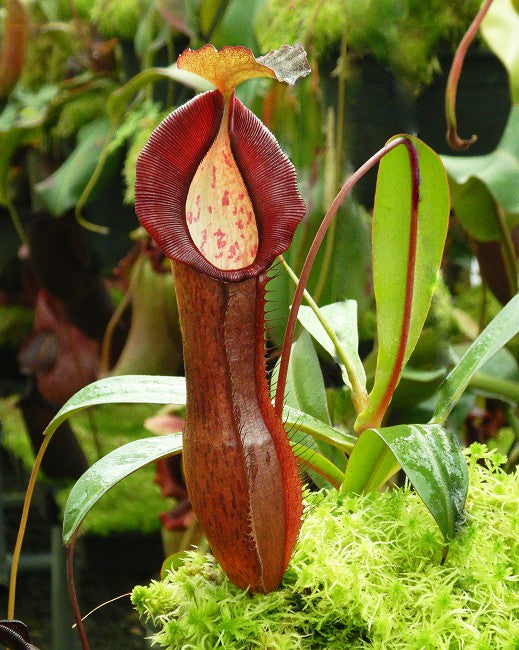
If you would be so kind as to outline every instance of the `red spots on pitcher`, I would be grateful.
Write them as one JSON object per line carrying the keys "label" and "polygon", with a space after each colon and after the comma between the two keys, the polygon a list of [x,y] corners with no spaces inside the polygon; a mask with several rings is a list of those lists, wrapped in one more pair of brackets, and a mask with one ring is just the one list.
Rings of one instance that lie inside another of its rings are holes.
{"label": "red spots on pitcher", "polygon": [[203,229],[201,233],[202,237],[200,245],[200,249],[202,253],[203,253],[207,243],[207,230],[205,229]]}
{"label": "red spots on pitcher", "polygon": [[226,236],[224,232],[220,229],[218,229],[214,234],[214,236],[216,240],[216,245],[219,250],[226,247]]}
{"label": "red spots on pitcher", "polygon": [[239,257],[239,246],[237,241],[233,242],[235,243],[229,246],[228,257],[229,260],[234,259]]}
{"label": "red spots on pitcher", "polygon": [[228,108],[225,108],[220,129],[213,143],[195,173],[189,189],[186,204],[186,221],[191,238],[198,249],[209,262],[219,269],[224,270],[239,269],[248,266],[254,262],[258,248],[258,232],[253,207],[244,181],[232,153],[228,131]]}
{"label": "red spots on pitcher", "polygon": [[226,166],[232,169],[234,160],[232,154],[229,150],[223,148],[222,153],[223,159]]}

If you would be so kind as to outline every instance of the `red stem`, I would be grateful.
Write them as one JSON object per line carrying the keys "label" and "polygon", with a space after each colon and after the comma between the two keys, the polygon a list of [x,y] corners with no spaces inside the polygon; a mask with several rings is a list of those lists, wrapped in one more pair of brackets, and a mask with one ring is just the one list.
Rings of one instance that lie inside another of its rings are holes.
{"label": "red stem", "polygon": [[477,136],[473,135],[467,140],[460,138],[457,131],[456,110],[456,100],[457,88],[465,57],[468,49],[475,37],[484,18],[494,0],[486,0],[461,40],[456,51],[449,74],[446,89],[445,107],[447,126],[447,141],[450,147],[455,150],[462,150],[466,149],[477,140]]}
{"label": "red stem", "polygon": [[74,576],[73,559],[77,535],[77,531],[72,537],[67,549],[67,581],[70,599],[74,617],[78,632],[81,644],[83,650],[89,650],[89,645],[82,619],[76,592],[74,580]]}
{"label": "red stem", "polygon": [[346,180],[328,210],[316,234],[308,253],[300,275],[300,279],[293,298],[284,338],[279,369],[275,403],[275,408],[278,415],[282,416],[284,396],[291,348],[297,321],[297,316],[312,267],[320,247],[328,229],[338,210],[345,198],[360,179],[380,161],[382,157],[401,144],[405,144],[408,148],[413,145],[406,137],[399,137],[389,142],[375,154],[350,176]]}

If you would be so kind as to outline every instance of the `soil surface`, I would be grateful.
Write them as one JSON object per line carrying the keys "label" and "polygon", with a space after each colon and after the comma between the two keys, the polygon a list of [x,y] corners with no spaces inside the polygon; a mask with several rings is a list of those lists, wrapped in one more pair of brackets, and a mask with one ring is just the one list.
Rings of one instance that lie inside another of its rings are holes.
{"label": "soil surface", "polygon": [[[158,533],[152,536],[115,536],[107,538],[80,538],[77,545],[76,560],[76,584],[81,611],[83,615],[95,607],[115,597],[129,592],[137,584],[145,584],[158,576],[163,558],[160,537]],[[142,626],[127,596],[101,608],[84,622],[91,650],[143,650],[151,647],[146,638],[150,632]],[[53,647],[51,640],[51,588],[50,569],[19,571],[17,587],[16,618],[22,620],[29,628],[32,643],[42,650],[76,650],[68,647]],[[51,499],[46,489],[40,490],[31,511],[22,554],[49,552],[51,524],[55,522]],[[4,496],[18,490],[23,493],[26,477],[2,451],[0,470]],[[4,506],[4,520],[7,551],[12,552],[20,518],[21,504],[10,500]],[[0,619],[7,617],[7,587],[0,582]]]}

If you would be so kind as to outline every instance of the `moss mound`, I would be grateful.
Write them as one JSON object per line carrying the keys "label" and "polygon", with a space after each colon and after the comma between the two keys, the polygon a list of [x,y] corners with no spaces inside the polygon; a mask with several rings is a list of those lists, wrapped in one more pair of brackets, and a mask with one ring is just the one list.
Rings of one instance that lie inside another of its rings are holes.
{"label": "moss mound", "polygon": [[309,649],[341,650],[345,648],[414,649],[519,649],[519,474],[507,475],[498,467],[502,459],[476,444],[468,451],[471,485],[467,506],[467,522],[451,548],[445,563],[441,566],[442,540],[433,520],[417,496],[409,488],[367,496],[340,498],[336,492],[318,496],[310,506],[295,553],[280,589],[272,594],[251,596],[231,585],[212,558],[192,551],[182,567],[162,581],[136,587],[131,598],[141,617],[155,626],[154,643],[162,648],[207,650],[216,648]]}

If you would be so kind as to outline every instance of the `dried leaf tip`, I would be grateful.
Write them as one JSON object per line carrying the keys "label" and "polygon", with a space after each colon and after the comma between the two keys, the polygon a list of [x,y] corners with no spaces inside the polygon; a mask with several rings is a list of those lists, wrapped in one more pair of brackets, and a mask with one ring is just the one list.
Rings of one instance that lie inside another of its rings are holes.
{"label": "dried leaf tip", "polygon": [[299,79],[308,75],[311,71],[304,48],[300,45],[296,46],[283,45],[280,49],[272,51],[262,57],[255,57],[251,50],[243,46],[225,46],[218,51],[213,45],[207,44],[197,50],[187,50],[180,55],[177,62],[179,68],[196,74],[210,82],[227,98],[238,85],[249,79],[261,77],[269,77],[292,85]]}
{"label": "dried leaf tip", "polygon": [[276,50],[272,50],[265,55],[256,58],[257,62],[271,69],[274,73],[278,81],[293,85],[300,79],[309,75],[311,71],[306,52],[301,45],[292,46],[284,45]]}

